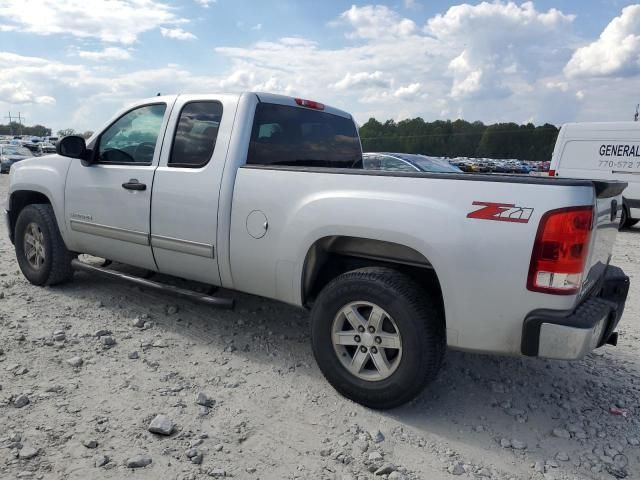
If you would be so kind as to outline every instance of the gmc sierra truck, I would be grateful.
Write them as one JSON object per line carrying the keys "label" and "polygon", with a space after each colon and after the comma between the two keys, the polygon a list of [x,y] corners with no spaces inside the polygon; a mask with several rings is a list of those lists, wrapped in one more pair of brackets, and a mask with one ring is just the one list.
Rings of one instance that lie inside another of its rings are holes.
{"label": "gmc sierra truck", "polygon": [[[22,273],[34,285],[54,285],[71,279],[75,270],[89,271],[230,308],[232,300],[211,292],[204,294],[117,270],[119,264],[266,297],[309,309],[313,352],[324,377],[343,395],[372,408],[391,408],[412,399],[439,372],[446,347],[469,351],[575,360],[603,344],[617,342],[615,329],[623,311],[630,280],[609,262],[617,232],[625,183],[524,176],[365,170],[356,124],[350,114],[315,101],[261,93],[240,94],[157,96],[124,109],[87,142],[73,135],[59,140],[56,155],[25,160],[11,167],[6,222]],[[113,262],[111,267],[82,261],[78,254],[88,254]]]}

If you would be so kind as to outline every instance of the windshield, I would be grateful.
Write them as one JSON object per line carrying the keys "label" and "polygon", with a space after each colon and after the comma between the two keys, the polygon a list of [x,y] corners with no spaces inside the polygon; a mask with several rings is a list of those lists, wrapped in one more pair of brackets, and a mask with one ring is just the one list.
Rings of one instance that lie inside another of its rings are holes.
{"label": "windshield", "polygon": [[452,165],[444,159],[415,154],[397,154],[396,157],[407,161],[418,167],[422,171],[426,172],[445,173],[458,173],[462,172],[460,169]]}
{"label": "windshield", "polygon": [[12,155],[29,156],[29,157],[33,156],[30,150],[24,147],[18,146],[2,146],[1,149],[1,153],[4,155]]}

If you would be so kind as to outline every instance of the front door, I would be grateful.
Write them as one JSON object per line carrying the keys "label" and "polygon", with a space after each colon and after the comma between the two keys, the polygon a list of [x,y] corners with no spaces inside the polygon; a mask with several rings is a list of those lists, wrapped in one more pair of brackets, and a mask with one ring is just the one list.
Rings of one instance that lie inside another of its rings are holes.
{"label": "front door", "polygon": [[156,271],[156,266],[150,246],[150,218],[151,196],[154,173],[159,161],[161,145],[169,114],[175,98],[164,97],[155,103],[136,106],[120,116],[98,136],[92,147],[94,151],[94,161],[88,166],[79,161],[73,161],[68,174],[65,195],[65,216],[73,250]]}

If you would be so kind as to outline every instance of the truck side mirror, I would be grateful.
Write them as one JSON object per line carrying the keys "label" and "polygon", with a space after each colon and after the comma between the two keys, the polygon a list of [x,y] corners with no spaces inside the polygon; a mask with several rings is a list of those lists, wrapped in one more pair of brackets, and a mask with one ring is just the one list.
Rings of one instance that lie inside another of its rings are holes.
{"label": "truck side mirror", "polygon": [[75,135],[71,135],[63,138],[56,143],[56,152],[60,155],[68,157],[84,159],[87,151],[85,141],[83,137]]}

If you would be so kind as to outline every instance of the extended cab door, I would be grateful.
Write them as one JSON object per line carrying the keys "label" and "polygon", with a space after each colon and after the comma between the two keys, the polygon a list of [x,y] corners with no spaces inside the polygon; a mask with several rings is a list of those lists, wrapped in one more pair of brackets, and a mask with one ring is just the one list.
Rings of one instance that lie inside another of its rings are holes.
{"label": "extended cab door", "polygon": [[73,161],[68,172],[65,193],[65,219],[71,236],[72,250],[78,251],[152,270],[157,270],[150,246],[150,218],[151,196],[154,173],[159,161],[162,142],[168,119],[175,97],[158,97],[157,101],[138,105],[121,114],[88,145],[94,150],[93,162],[87,165],[80,161]]}
{"label": "extended cab door", "polygon": [[177,99],[170,118],[168,131],[165,137],[159,166],[155,174],[151,210],[151,244],[159,272],[220,286],[220,278],[216,240],[218,225],[218,210],[221,181],[239,95],[181,95]]}

